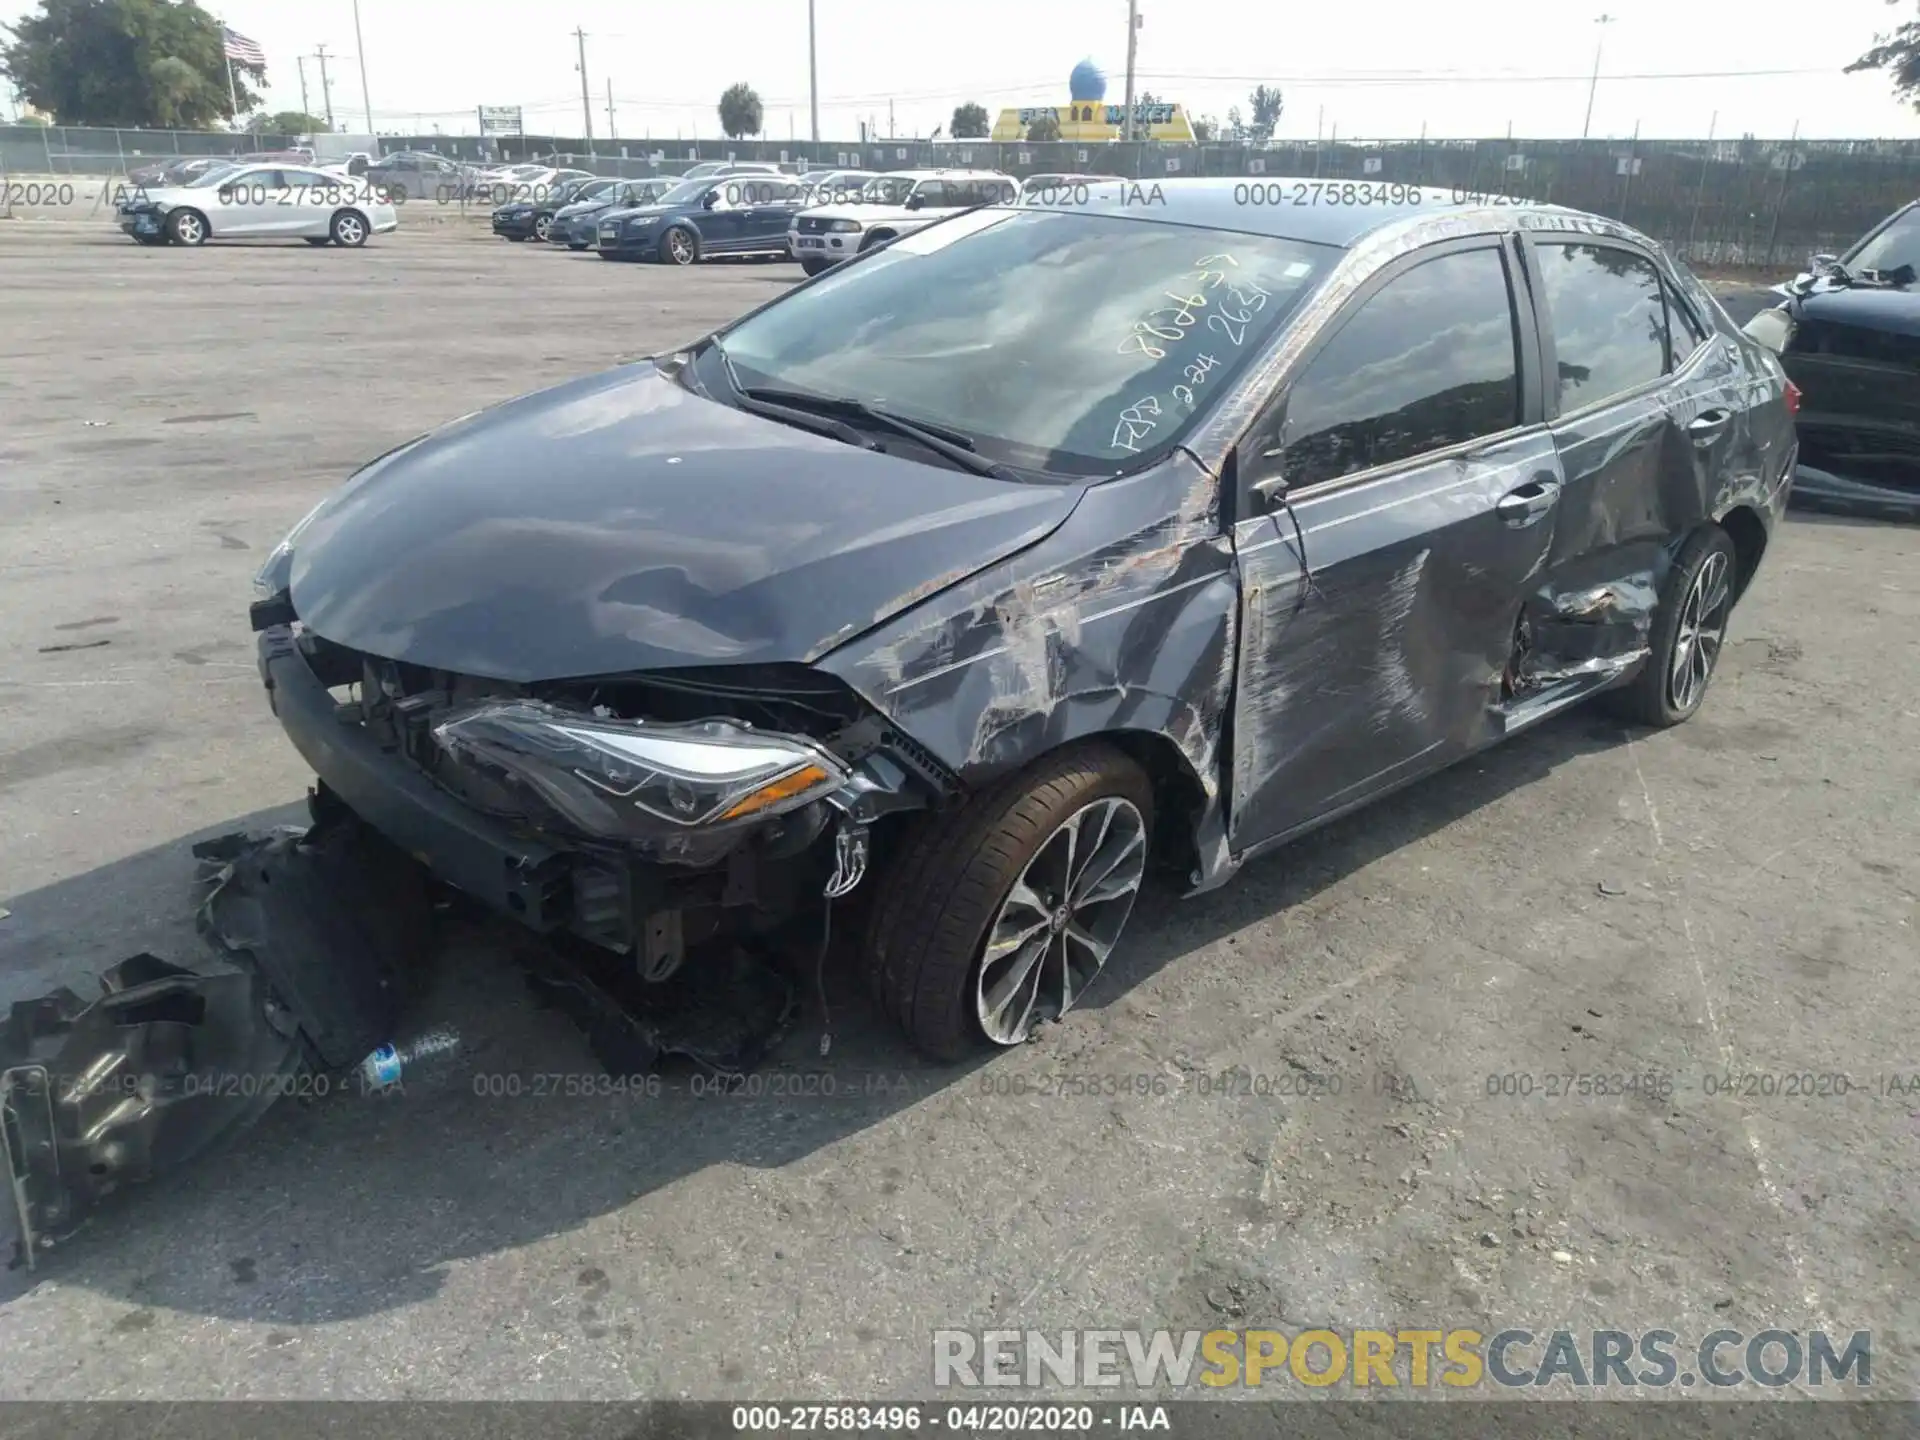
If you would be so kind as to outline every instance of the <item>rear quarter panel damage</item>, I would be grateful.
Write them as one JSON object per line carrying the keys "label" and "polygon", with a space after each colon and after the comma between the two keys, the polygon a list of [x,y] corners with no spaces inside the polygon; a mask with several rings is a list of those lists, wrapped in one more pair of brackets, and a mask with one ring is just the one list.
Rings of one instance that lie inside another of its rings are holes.
{"label": "rear quarter panel damage", "polygon": [[1150,735],[1169,743],[1202,800],[1202,831],[1218,805],[1220,744],[1233,676],[1237,588],[1230,544],[1221,529],[1218,480],[1183,451],[1144,472],[1092,486],[1069,518],[1041,543],[929,599],[816,662],[844,680],[972,786],[984,784],[1073,739],[1114,731]]}

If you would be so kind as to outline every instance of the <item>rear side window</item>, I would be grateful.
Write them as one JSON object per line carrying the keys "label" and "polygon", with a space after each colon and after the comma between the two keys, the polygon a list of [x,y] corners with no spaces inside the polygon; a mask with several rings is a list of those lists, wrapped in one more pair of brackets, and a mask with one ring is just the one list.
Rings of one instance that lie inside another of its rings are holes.
{"label": "rear side window", "polygon": [[1398,276],[1366,301],[1312,360],[1289,392],[1283,436],[1283,471],[1291,486],[1319,483],[1505,431],[1519,423],[1520,401],[1516,324],[1505,265],[1497,248],[1481,248],[1435,257]]}
{"label": "rear side window", "polygon": [[1650,261],[1625,249],[1595,244],[1539,242],[1535,245],[1557,354],[1559,408],[1563,413],[1603,401],[1659,378],[1668,371],[1669,347],[1666,306],[1661,279]]}
{"label": "rear side window", "polygon": [[917,186],[913,193],[913,198],[918,201],[923,208],[943,208],[954,203],[949,197],[949,186],[943,181],[926,181]]}

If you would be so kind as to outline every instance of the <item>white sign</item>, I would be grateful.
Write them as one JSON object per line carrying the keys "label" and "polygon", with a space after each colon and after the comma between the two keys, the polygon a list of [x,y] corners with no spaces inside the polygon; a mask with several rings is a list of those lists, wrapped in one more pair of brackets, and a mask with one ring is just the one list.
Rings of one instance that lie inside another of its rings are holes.
{"label": "white sign", "polygon": [[1363,174],[1380,174],[1382,170],[1382,157],[1376,156],[1368,156],[1363,158]]}
{"label": "white sign", "polygon": [[497,136],[519,136],[523,134],[522,106],[479,106],[478,111],[479,130],[482,137]]}
{"label": "white sign", "polygon": [[1617,158],[1616,174],[1622,176],[1637,175],[1641,173],[1642,163],[1640,157],[1632,157],[1622,156]]}

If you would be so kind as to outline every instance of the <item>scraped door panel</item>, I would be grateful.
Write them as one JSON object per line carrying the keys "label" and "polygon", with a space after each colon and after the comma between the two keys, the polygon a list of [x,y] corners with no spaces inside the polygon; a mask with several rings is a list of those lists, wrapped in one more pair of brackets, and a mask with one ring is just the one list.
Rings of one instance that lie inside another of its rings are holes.
{"label": "scraped door panel", "polygon": [[1230,843],[1236,851],[1295,831],[1473,749],[1490,738],[1492,708],[1499,700],[1521,598],[1544,563],[1553,524],[1552,509],[1525,523],[1509,522],[1495,508],[1512,493],[1558,483],[1554,447],[1545,432],[1530,431],[1471,455],[1416,464],[1389,477],[1303,498],[1295,506],[1312,581],[1304,585],[1299,542],[1284,514],[1240,523],[1235,536],[1242,577],[1241,664],[1235,710]]}

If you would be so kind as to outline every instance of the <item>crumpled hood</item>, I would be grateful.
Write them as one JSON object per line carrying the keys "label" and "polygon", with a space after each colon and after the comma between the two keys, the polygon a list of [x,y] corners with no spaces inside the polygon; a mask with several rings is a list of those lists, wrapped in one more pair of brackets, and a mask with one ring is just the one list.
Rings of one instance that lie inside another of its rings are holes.
{"label": "crumpled hood", "polygon": [[458,420],[367,466],[310,518],[294,541],[289,572],[293,606],[301,621],[326,639],[382,657],[520,683],[687,665],[807,661],[1045,536],[1070,514],[1085,487],[1006,482],[858,448],[697,397],[646,362],[577,380]]}

